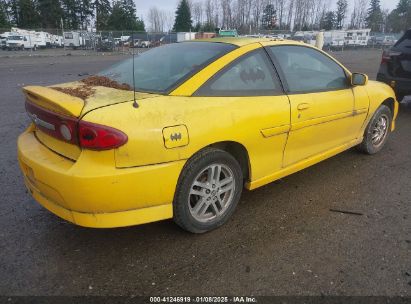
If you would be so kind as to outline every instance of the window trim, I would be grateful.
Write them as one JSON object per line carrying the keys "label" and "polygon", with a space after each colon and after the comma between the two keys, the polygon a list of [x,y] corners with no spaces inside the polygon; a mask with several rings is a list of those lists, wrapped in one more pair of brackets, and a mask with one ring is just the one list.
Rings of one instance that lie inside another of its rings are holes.
{"label": "window trim", "polygon": [[[275,67],[283,85],[285,93],[288,95],[295,95],[312,93],[333,92],[345,90],[352,89],[352,86],[350,85],[348,72],[345,67],[344,67],[332,57],[327,54],[308,46],[303,45],[287,44],[282,44],[280,45],[273,45],[264,47],[266,50],[270,59],[271,59]],[[290,91],[288,83],[285,76],[284,72],[279,63],[275,55],[270,49],[276,47],[281,47],[284,46],[291,46],[299,48],[304,48],[311,49],[329,58],[341,68],[346,78],[347,86],[345,88],[316,90],[310,90],[295,92]]]}
{"label": "window trim", "polygon": [[[248,97],[277,96],[281,96],[286,95],[283,83],[278,72],[269,55],[264,47],[260,47],[250,51],[240,56],[226,65],[211,77],[196,90],[191,96],[194,97]],[[218,92],[227,92],[227,95],[208,95],[200,94],[200,90],[204,87],[215,81],[223,74],[232,67],[240,61],[250,56],[260,51],[267,61],[267,67],[273,80],[278,82],[280,88],[279,92],[275,93],[274,94],[274,90],[250,90],[244,92],[239,91],[239,95],[233,94],[233,91],[220,91]],[[268,91],[270,92],[267,94],[250,94],[250,92],[257,92]],[[247,92],[246,96],[245,92]]]}

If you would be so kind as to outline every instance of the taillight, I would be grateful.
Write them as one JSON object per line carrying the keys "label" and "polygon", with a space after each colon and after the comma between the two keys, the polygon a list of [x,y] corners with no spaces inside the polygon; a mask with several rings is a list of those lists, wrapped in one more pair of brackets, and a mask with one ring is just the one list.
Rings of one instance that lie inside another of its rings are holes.
{"label": "taillight", "polygon": [[120,131],[116,129],[109,127],[93,123],[83,121],[79,121],[79,140],[80,146],[87,149],[98,150],[107,150],[116,148],[121,146],[125,144],[128,139],[127,135]]}
{"label": "taillight", "polygon": [[26,110],[29,116],[37,127],[45,133],[51,136],[64,141],[74,144],[78,144],[76,131],[78,120],[75,118],[52,112],[28,102],[26,102]]}
{"label": "taillight", "polygon": [[393,57],[401,55],[401,54],[402,53],[398,52],[387,50],[388,51],[384,51],[382,55],[381,64],[384,64],[389,62],[392,58]]}
{"label": "taillight", "polygon": [[26,102],[26,109],[28,114],[38,129],[53,137],[69,143],[78,145],[82,148],[94,150],[107,150],[117,148],[125,144],[128,139],[127,135],[119,130],[106,126],[80,120],[76,118],[59,114],[53,112],[37,106],[29,102]]}

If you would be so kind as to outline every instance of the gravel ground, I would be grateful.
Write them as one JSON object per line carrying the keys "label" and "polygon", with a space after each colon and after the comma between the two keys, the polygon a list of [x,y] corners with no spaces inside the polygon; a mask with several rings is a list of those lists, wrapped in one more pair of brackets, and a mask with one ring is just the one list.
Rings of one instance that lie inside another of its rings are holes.
{"label": "gravel ground", "polygon": [[[49,58],[0,58],[0,141],[2,145],[0,156],[1,207],[0,212],[0,295],[366,295],[411,296],[411,234],[410,206],[411,196],[411,108],[402,107],[395,133],[390,138],[385,149],[375,156],[366,156],[352,149],[312,167],[254,191],[245,192],[233,218],[221,229],[202,235],[193,235],[180,230],[171,220],[140,226],[106,230],[87,229],[75,226],[56,217],[35,203],[25,189],[16,158],[16,138],[28,124],[20,88],[28,84],[45,85],[77,79],[87,74],[91,74],[125,57],[123,56],[64,56]],[[382,52],[374,50],[360,50],[333,54],[354,71],[367,72],[374,79]],[[353,215],[330,212],[330,208],[355,211],[364,215]]]}

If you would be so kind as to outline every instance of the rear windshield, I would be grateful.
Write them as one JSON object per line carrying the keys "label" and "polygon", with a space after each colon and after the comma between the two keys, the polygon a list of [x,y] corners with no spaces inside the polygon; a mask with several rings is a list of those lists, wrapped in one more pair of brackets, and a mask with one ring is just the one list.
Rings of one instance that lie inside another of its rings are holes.
{"label": "rear windshield", "polygon": [[411,30],[408,30],[398,41],[395,45],[394,47],[400,49],[406,50],[407,48],[410,52],[411,50]]}
{"label": "rear windshield", "polygon": [[[137,91],[160,93],[167,93],[183,81],[213,61],[236,48],[236,46],[229,44],[209,42],[184,42],[158,47],[134,57],[134,65],[135,87]],[[100,73],[99,75],[107,77],[119,83],[124,83],[134,87],[133,80],[133,58],[129,58]]]}

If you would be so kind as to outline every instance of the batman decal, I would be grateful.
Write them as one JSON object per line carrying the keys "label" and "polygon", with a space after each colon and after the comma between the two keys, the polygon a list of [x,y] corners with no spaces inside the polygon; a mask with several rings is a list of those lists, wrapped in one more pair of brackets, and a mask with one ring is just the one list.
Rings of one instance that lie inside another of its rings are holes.
{"label": "batman decal", "polygon": [[172,141],[177,141],[182,139],[182,134],[180,133],[174,133],[170,135],[171,142]]}
{"label": "batman decal", "polygon": [[256,69],[252,68],[248,69],[248,71],[246,70],[242,70],[240,74],[240,76],[241,80],[245,83],[247,83],[250,81],[255,83],[255,82],[259,80],[264,81],[265,79],[265,75],[261,68],[257,67]]}

